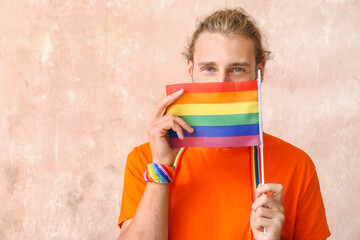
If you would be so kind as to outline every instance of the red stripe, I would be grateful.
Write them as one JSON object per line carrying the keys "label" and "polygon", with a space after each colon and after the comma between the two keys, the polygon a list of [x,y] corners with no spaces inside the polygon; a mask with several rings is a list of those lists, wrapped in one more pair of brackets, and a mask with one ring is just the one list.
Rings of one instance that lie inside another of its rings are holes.
{"label": "red stripe", "polygon": [[252,146],[256,146],[260,144],[260,140],[259,135],[250,135],[246,136],[226,137],[185,137],[184,141],[179,139],[180,138],[172,138],[170,139],[171,147],[173,148],[188,147],[231,147]]}
{"label": "red stripe", "polygon": [[166,91],[167,95],[169,95],[181,89],[182,87],[185,91],[185,93],[200,93],[223,92],[232,92],[245,91],[249,91],[258,90],[257,81],[253,80],[255,81],[251,81],[229,82],[218,82],[196,83],[184,83],[180,84],[166,85]]}
{"label": "red stripe", "polygon": [[146,175],[147,179],[152,181],[153,180],[150,175],[148,169],[146,171]]}
{"label": "red stripe", "polygon": [[162,168],[167,172],[171,179],[172,178],[173,179],[174,175],[173,177],[173,172],[169,170],[168,171],[168,167],[164,165],[162,165]]}
{"label": "red stripe", "polygon": [[[254,191],[254,185],[253,178],[254,180],[253,171],[253,159],[254,155],[253,153],[253,149],[254,148],[250,147],[250,165],[249,163],[250,170],[249,168],[250,172],[250,178],[251,188],[252,202],[256,201],[255,200]],[[250,225],[251,240],[253,240],[254,239],[251,227]]]}
{"label": "red stripe", "polygon": [[252,199],[253,203],[255,201],[254,190],[254,184],[255,186],[254,179],[254,175],[253,171],[254,165],[253,167],[254,162],[253,160],[254,156],[253,149],[251,146],[250,150],[251,154],[250,152],[250,172],[251,191]]}

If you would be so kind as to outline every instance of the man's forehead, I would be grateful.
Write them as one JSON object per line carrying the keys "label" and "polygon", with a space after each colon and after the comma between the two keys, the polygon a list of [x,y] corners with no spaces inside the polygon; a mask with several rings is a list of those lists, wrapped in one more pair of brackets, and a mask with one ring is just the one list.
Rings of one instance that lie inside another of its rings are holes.
{"label": "man's forehead", "polygon": [[235,65],[248,64],[256,59],[255,56],[254,44],[253,44],[252,40],[242,35],[228,36],[224,34],[220,33],[215,33],[205,32],[200,35],[195,45],[194,54],[194,62],[217,62],[223,60]]}

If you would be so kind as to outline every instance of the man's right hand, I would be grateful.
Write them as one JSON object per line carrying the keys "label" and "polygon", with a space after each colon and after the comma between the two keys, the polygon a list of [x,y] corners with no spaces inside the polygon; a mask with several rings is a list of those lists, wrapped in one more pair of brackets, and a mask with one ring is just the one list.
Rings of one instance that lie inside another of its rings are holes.
{"label": "man's right hand", "polygon": [[183,128],[189,133],[193,133],[193,128],[180,118],[172,114],[165,114],[168,106],[174,102],[184,94],[184,90],[182,89],[172,94],[167,96],[155,109],[153,113],[149,123],[147,127],[147,134],[149,139],[152,155],[152,161],[155,163],[163,164],[168,166],[173,165],[178,149],[171,149],[169,142],[168,130],[171,129],[176,132],[180,139],[184,139]]}

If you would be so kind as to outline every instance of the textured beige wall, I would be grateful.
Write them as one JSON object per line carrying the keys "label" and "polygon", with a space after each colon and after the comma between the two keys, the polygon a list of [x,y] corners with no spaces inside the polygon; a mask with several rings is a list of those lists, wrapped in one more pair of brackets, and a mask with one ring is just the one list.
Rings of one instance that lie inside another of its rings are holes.
{"label": "textured beige wall", "polygon": [[264,90],[264,110],[265,130],[302,148],[312,157],[317,167],[333,239],[360,239],[359,200],[360,139],[359,117],[360,91],[360,43],[360,2],[356,0],[266,1],[221,1],[142,0],[74,1],[64,0],[0,0],[0,239],[114,239],[118,234],[117,220],[121,202],[123,174],[127,154],[133,147],[146,141],[144,126],[154,106],[164,96],[164,84],[186,81],[185,62],[180,54],[187,38],[194,28],[194,19],[220,6],[242,6],[255,16],[268,38],[268,44],[273,52],[273,60],[268,62]]}

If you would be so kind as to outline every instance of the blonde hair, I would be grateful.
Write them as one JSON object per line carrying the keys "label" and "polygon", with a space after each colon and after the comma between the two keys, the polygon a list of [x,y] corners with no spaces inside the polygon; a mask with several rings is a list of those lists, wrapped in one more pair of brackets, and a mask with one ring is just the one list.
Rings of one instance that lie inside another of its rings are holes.
{"label": "blonde hair", "polygon": [[232,36],[241,35],[250,38],[253,42],[255,51],[256,63],[268,60],[271,53],[271,51],[266,50],[263,45],[264,45],[261,33],[254,20],[244,9],[240,8],[234,9],[228,9],[220,10],[216,11],[202,21],[198,24],[196,29],[192,36],[186,49],[182,54],[189,60],[193,62],[193,56],[194,54],[196,41],[203,32],[220,33],[224,34],[230,37]]}

